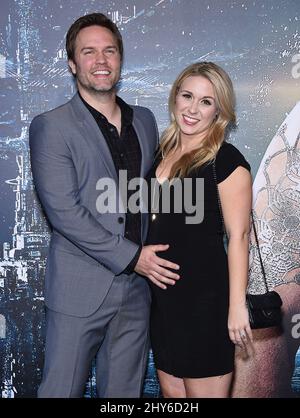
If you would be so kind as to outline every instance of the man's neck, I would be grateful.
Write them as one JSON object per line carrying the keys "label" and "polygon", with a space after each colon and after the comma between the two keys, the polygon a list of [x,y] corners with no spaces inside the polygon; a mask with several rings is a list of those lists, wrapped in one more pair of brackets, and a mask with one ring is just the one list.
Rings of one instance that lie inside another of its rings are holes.
{"label": "man's neck", "polygon": [[116,102],[116,95],[115,91],[104,93],[100,93],[91,94],[85,90],[80,87],[78,90],[82,98],[91,106],[106,117],[109,121],[114,119],[116,115],[119,112],[119,108]]}

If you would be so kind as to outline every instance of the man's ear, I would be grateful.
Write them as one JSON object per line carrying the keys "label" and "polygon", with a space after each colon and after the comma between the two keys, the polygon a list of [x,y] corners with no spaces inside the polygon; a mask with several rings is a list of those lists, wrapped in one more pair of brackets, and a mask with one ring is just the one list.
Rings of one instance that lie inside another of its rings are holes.
{"label": "man's ear", "polygon": [[73,60],[69,59],[68,62],[69,67],[71,71],[74,76],[76,75],[76,65]]}

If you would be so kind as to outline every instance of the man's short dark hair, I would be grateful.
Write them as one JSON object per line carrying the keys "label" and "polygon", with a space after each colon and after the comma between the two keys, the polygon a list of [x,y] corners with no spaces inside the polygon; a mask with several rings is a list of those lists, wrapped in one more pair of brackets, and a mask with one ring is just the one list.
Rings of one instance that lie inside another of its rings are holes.
{"label": "man's short dark hair", "polygon": [[91,26],[98,26],[106,28],[110,30],[115,38],[117,42],[118,47],[122,62],[123,58],[123,44],[122,37],[117,27],[114,22],[109,19],[108,17],[101,13],[94,13],[79,17],[71,26],[68,31],[66,37],[66,48],[68,59],[74,62],[75,54],[75,45],[77,36],[80,31],[84,28]]}

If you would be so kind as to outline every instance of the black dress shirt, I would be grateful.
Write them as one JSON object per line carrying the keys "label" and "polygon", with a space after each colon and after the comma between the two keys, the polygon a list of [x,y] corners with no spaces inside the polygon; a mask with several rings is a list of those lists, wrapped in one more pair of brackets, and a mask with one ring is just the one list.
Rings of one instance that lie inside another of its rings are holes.
{"label": "black dress shirt", "polygon": [[[107,143],[118,175],[119,170],[127,170],[127,178],[128,182],[135,177],[140,177],[142,155],[137,135],[132,124],[133,118],[133,109],[129,106],[120,98],[116,96],[116,101],[121,111],[121,133],[119,134],[115,126],[110,123],[104,115],[91,106],[80,96],[83,102],[93,116]],[[132,273],[137,262],[142,248],[141,239],[141,216],[140,212],[134,214],[127,209],[125,227],[125,237],[130,240],[139,245],[139,249],[129,264],[123,272],[127,274]],[[128,201],[132,194],[137,192],[128,190],[127,193]],[[119,222],[123,221],[123,217],[119,217]]]}

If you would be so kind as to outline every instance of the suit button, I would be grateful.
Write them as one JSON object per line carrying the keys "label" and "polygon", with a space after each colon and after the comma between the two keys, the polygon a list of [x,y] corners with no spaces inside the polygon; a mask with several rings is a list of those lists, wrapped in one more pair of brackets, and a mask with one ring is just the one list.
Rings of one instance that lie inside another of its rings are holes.
{"label": "suit button", "polygon": [[118,221],[120,224],[124,223],[124,220],[121,216],[120,218],[119,216]]}

